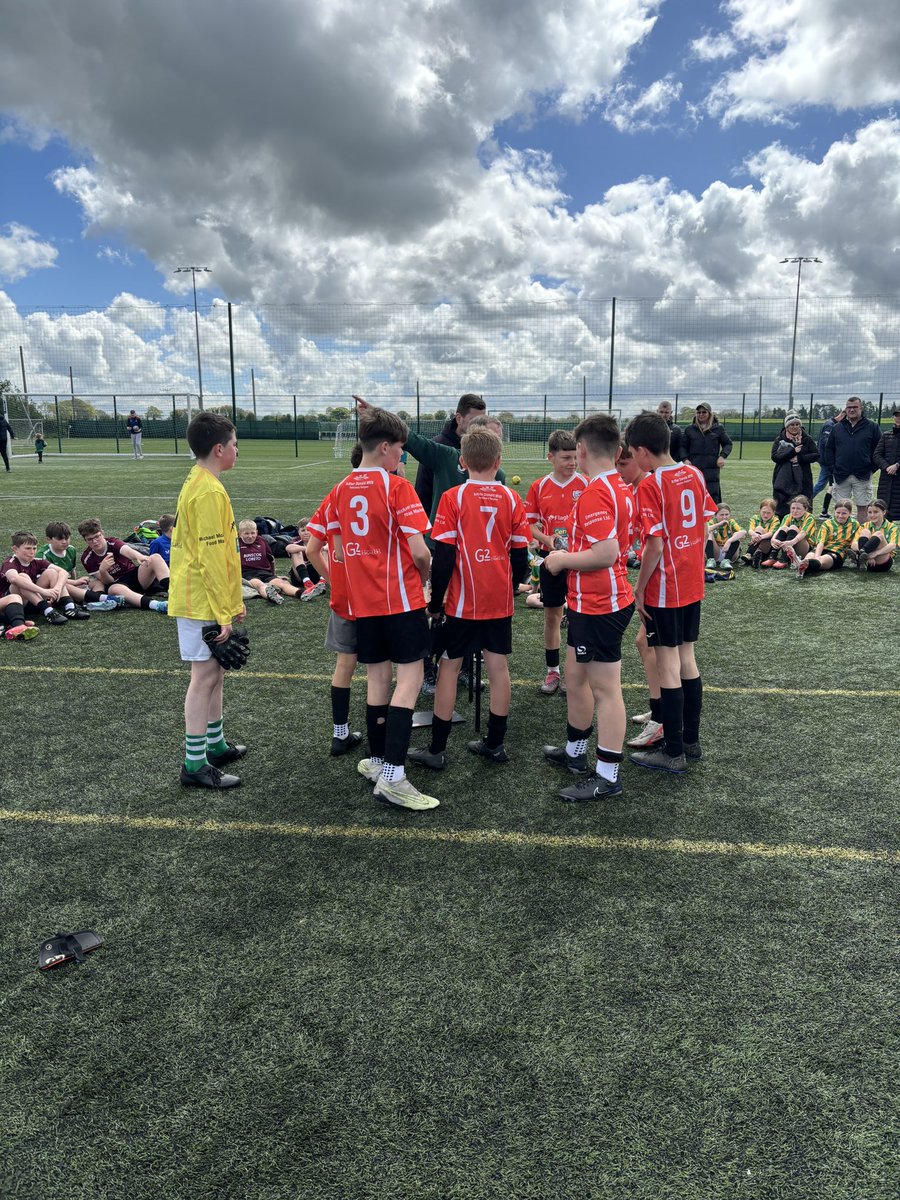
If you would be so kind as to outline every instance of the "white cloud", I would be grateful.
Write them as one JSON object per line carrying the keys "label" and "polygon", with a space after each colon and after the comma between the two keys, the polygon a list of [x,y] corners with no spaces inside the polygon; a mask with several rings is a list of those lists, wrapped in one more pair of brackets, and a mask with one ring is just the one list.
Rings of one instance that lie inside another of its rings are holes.
{"label": "white cloud", "polygon": [[692,41],[691,50],[694,56],[700,61],[706,62],[719,60],[730,57],[738,51],[733,40],[728,34],[721,33],[719,34],[706,34]]}
{"label": "white cloud", "polygon": [[31,271],[54,266],[58,253],[56,248],[46,241],[40,240],[37,234],[26,226],[14,222],[2,227],[6,233],[0,232],[0,280],[14,282],[23,278]]}
{"label": "white cloud", "polygon": [[619,86],[604,107],[604,115],[619,132],[626,133],[659,127],[661,118],[681,96],[682,84],[670,75],[651,83],[643,92],[632,98],[634,90],[627,85]]}
{"label": "white cloud", "polygon": [[732,23],[726,39],[730,37],[747,55],[742,64],[719,79],[708,99],[708,110],[728,124],[738,119],[781,120],[798,106],[825,105],[839,110],[887,106],[900,99],[900,25],[894,0],[790,0],[729,0],[724,8]]}

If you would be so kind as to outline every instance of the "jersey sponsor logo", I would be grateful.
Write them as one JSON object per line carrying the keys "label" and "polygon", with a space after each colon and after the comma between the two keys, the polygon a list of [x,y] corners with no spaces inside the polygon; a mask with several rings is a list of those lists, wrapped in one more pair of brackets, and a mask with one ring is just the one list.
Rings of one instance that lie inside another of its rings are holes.
{"label": "jersey sponsor logo", "polygon": [[344,547],[345,557],[377,556],[380,551],[376,548],[367,548],[362,546],[357,542],[347,542]]}
{"label": "jersey sponsor logo", "polygon": [[686,535],[682,534],[675,537],[674,542],[675,549],[687,549],[692,544],[690,538]]}
{"label": "jersey sponsor logo", "polygon": [[493,555],[490,548],[477,548],[474,553],[474,558],[476,562],[483,563],[498,561],[502,561],[506,556],[501,554]]}

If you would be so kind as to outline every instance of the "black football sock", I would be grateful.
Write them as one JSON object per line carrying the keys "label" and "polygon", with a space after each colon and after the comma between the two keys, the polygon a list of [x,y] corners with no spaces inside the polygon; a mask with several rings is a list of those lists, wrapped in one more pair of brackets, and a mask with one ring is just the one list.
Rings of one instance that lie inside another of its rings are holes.
{"label": "black football sock", "polygon": [[289,571],[288,575],[291,582],[295,587],[303,589],[304,579],[297,567],[292,566]]}
{"label": "black football sock", "polygon": [[333,722],[336,725],[344,725],[348,723],[349,717],[350,693],[350,687],[342,688],[331,686],[331,702]]}
{"label": "black football sock", "polygon": [[560,651],[558,647],[557,649],[545,649],[545,658],[547,669],[554,669],[558,670],[560,663]]}
{"label": "black football sock", "polygon": [[650,706],[651,720],[660,724],[662,723],[662,714],[661,699],[658,697],[655,698],[651,696],[649,702]]}
{"label": "black football sock", "polygon": [[46,604],[43,610],[44,617],[47,617],[51,615],[54,610],[52,605]]}
{"label": "black football sock", "polygon": [[596,774],[609,782],[616,782],[618,778],[619,765],[623,760],[624,756],[622,752],[618,752],[602,747],[597,743],[597,755]]}
{"label": "black football sock", "polygon": [[74,613],[75,609],[74,601],[68,596],[62,603],[63,610],[66,615]]}
{"label": "black football sock", "polygon": [[826,514],[828,513],[830,504],[832,497],[831,493],[826,492],[825,497],[822,508],[822,512]]}
{"label": "black football sock", "polygon": [[707,539],[705,547],[706,559],[715,559],[715,547],[713,539]]}
{"label": "black football sock", "polygon": [[388,706],[367,704],[366,713],[366,720],[370,757],[383,760],[385,752],[386,724],[388,713]]}
{"label": "black football sock", "polygon": [[321,580],[321,576],[311,564],[307,564],[308,579],[315,585]]}
{"label": "black football sock", "polygon": [[452,725],[452,719],[442,719],[433,714],[431,729],[431,739],[429,747],[429,753],[434,754],[442,754],[446,749]]}
{"label": "black football sock", "polygon": [[103,593],[90,588],[85,590],[85,603],[95,603],[105,598]]}
{"label": "black football sock", "polygon": [[682,688],[661,688],[662,721],[664,729],[664,743],[665,753],[672,757],[677,757],[683,754],[684,750],[683,725],[684,719],[684,696]]}
{"label": "black football sock", "polygon": [[870,554],[875,552],[878,548],[880,544],[880,539],[876,537],[860,538],[860,549],[866,553]]}
{"label": "black football sock", "polygon": [[147,595],[142,595],[140,598],[140,608],[143,610],[149,610],[151,603],[151,597]]}
{"label": "black football sock", "polygon": [[484,740],[485,744],[488,748],[493,750],[498,748],[503,744],[508,724],[508,714],[500,715],[490,712],[489,714],[487,732]]}
{"label": "black football sock", "polygon": [[567,738],[566,753],[571,757],[576,757],[586,753],[587,742],[591,735],[593,727],[592,725],[584,729],[575,728],[571,723],[567,723]]}
{"label": "black football sock", "polygon": [[815,573],[820,572],[822,568],[820,560],[814,558],[807,561],[807,573]]}
{"label": "black football sock", "polygon": [[5,624],[9,628],[17,627],[23,625],[25,621],[25,614],[23,604],[14,602],[7,605],[0,618]]}
{"label": "black football sock", "polygon": [[700,676],[681,680],[683,695],[683,740],[685,744],[696,744],[699,740],[700,719],[702,707],[702,681]]}
{"label": "black football sock", "polygon": [[387,717],[384,758],[386,764],[402,768],[405,762],[411,736],[413,716],[413,709],[391,705],[387,711]]}

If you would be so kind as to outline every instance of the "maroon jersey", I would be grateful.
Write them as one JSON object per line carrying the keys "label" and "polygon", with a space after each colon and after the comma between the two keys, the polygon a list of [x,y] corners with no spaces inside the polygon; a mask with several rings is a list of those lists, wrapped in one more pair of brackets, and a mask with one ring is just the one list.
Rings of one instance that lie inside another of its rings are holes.
{"label": "maroon jersey", "polygon": [[137,565],[122,553],[123,541],[110,536],[107,540],[107,550],[99,556],[89,549],[85,549],[81,555],[81,562],[89,574],[95,574],[99,572],[101,563],[107,555],[112,555],[114,561],[108,571],[113,582],[117,582],[122,578],[137,569]]}
{"label": "maroon jersey", "polygon": [[13,554],[0,565],[0,596],[9,595],[10,587],[7,577],[7,573],[12,570],[27,575],[35,583],[44,571],[53,565],[46,559],[35,558],[30,564],[24,565]]}
{"label": "maroon jersey", "polygon": [[274,571],[274,559],[269,545],[260,535],[251,544],[239,539],[239,544],[242,572],[265,571]]}

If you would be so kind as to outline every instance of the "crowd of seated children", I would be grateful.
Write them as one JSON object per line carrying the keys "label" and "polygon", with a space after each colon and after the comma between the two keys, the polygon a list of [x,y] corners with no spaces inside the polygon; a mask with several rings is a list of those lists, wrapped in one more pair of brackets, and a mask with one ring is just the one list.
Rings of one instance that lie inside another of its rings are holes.
{"label": "crowd of seated children", "polygon": [[66,592],[76,606],[80,606],[92,612],[100,612],[114,610],[117,606],[115,599],[104,594],[102,587],[98,585],[88,576],[76,579],[77,555],[75,547],[71,545],[71,530],[67,523],[60,521],[50,521],[45,529],[46,541],[37,552],[38,559],[45,559],[65,572],[66,578]]}
{"label": "crowd of seated children", "polygon": [[711,570],[718,567],[726,571],[730,570],[737,561],[742,539],[747,537],[747,531],[743,530],[731,515],[731,509],[728,504],[719,503],[714,519],[707,526],[708,535],[706,543],[706,568]]}
{"label": "crowd of seated children", "polygon": [[260,534],[254,519],[241,520],[238,526],[242,582],[250,595],[256,594],[273,604],[281,606],[284,602],[284,596],[299,597],[302,591],[287,578],[277,576],[274,569],[274,558],[270,546]]}
{"label": "crowd of seated children", "polygon": [[[37,555],[37,538],[29,532],[17,531],[11,537],[11,553],[0,565],[0,598],[14,597],[12,604],[4,607],[4,623],[9,627],[22,627],[25,615],[43,615],[49,625],[65,625],[70,620],[86,619],[89,615],[68,593],[66,585],[67,579],[65,569]],[[15,600],[21,603],[22,613],[17,610]]]}

